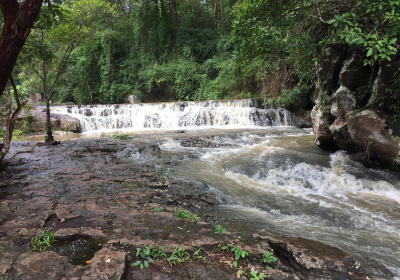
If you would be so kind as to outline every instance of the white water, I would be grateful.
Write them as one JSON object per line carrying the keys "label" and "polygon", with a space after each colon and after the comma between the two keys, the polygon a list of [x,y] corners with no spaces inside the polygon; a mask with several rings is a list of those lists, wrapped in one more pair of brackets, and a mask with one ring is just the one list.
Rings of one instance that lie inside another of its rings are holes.
{"label": "white water", "polygon": [[[252,107],[251,101],[169,103],[129,105],[115,105],[58,107],[56,112],[67,113],[80,119],[84,132],[123,129],[137,131],[131,147],[121,152],[117,156],[131,158],[133,164],[155,163],[156,155],[139,153],[133,142],[146,138],[153,138],[168,155],[192,154],[197,156],[178,161],[177,165],[164,163],[166,170],[173,168],[176,172],[166,174],[173,180],[185,187],[188,183],[201,186],[207,191],[215,193],[225,204],[202,214],[217,216],[223,226],[248,233],[250,229],[264,234],[294,236],[301,236],[335,246],[357,256],[373,270],[380,269],[372,259],[385,265],[395,275],[400,275],[400,175],[383,169],[368,169],[350,159],[345,152],[329,153],[317,148],[309,131],[287,127],[291,122],[290,114],[283,110],[263,110]],[[233,145],[214,149],[182,147],[179,141],[159,133],[160,129],[177,129],[188,128],[188,132],[179,137],[208,134],[221,135],[218,142]],[[246,132],[233,128],[253,127]],[[232,130],[216,130],[222,127]]]}
{"label": "white water", "polygon": [[245,100],[219,101],[179,102],[148,104],[120,105],[93,105],[53,107],[52,111],[56,113],[67,114],[80,119],[81,127],[83,132],[100,131],[123,129],[136,130],[146,128],[181,129],[183,127],[251,127],[258,126],[262,127],[275,126],[286,126],[291,125],[291,116],[289,112],[283,109],[272,109],[266,110],[254,108],[254,100],[249,99]]}
{"label": "white water", "polygon": [[176,180],[202,186],[218,195],[226,203],[215,210],[206,213],[220,218],[227,227],[233,227],[237,230],[247,228],[244,223],[260,233],[275,235],[299,236],[320,241],[340,248],[357,256],[374,271],[376,263],[372,259],[382,263],[396,275],[400,272],[400,175],[383,169],[367,169],[360,164],[349,159],[345,152],[332,153],[324,152],[314,145],[312,135],[308,135],[303,131],[292,128],[272,129],[267,137],[256,133],[245,133],[240,137],[222,137],[221,142],[235,144],[235,147],[226,147],[214,149],[182,148],[176,140],[169,139],[162,147],[165,151],[180,153],[186,150],[199,155],[199,159],[191,159],[180,165],[173,167],[176,172],[169,175]]}

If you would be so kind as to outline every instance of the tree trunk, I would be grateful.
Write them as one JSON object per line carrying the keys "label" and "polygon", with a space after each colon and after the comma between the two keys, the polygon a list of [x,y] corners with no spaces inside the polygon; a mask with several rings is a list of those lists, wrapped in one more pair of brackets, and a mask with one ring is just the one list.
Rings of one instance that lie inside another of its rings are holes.
{"label": "tree trunk", "polygon": [[221,14],[221,27],[223,30],[223,4],[222,0],[220,0],[220,4],[221,8],[220,6]]}
{"label": "tree trunk", "polygon": [[14,89],[14,93],[17,104],[17,109],[12,114],[12,107],[11,96],[10,92],[9,83],[7,83],[5,89],[5,98],[6,106],[5,104],[4,126],[5,129],[3,137],[3,142],[0,146],[0,164],[5,156],[9,151],[15,124],[18,115],[26,105],[27,101],[25,101],[21,104],[19,101],[17,92],[13,82]]}
{"label": "tree trunk", "polygon": [[[3,132],[3,142],[0,146],[0,162],[2,161],[5,156],[8,152],[10,147],[10,136],[9,123],[10,119],[9,117],[11,114],[11,101],[9,85],[7,82],[5,89],[5,108],[4,125],[5,130]],[[12,137],[12,132],[11,135]]]}
{"label": "tree trunk", "polygon": [[179,26],[179,19],[177,9],[176,0],[172,0],[173,7],[175,19],[176,21],[176,25]]}
{"label": "tree trunk", "polygon": [[46,100],[46,119],[47,131],[47,135],[45,141],[47,143],[55,142],[53,137],[51,124],[50,119],[51,118],[50,113],[50,102],[49,98],[47,99]]}
{"label": "tree trunk", "polygon": [[0,0],[0,9],[4,18],[4,22],[0,39],[0,96],[2,95],[7,84],[20,52],[39,13],[43,0],[25,0],[24,4],[19,4],[17,0]]}
{"label": "tree trunk", "polygon": [[217,0],[214,0],[214,11],[213,9],[214,15],[214,20],[213,18],[214,22],[214,27],[218,26],[217,25]]}
{"label": "tree trunk", "polygon": [[109,54],[109,59],[110,75],[110,82],[109,85],[110,83],[110,87],[113,82],[113,62],[112,58],[113,46],[113,40],[111,37],[110,41]]}

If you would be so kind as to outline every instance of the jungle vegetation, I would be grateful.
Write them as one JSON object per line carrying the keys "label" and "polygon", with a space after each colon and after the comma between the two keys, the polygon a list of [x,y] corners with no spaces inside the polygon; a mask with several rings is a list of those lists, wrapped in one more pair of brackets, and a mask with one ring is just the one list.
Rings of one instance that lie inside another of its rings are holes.
{"label": "jungle vegetation", "polygon": [[46,1],[13,70],[13,76],[22,93],[41,93],[43,101],[47,99],[57,103],[72,102],[79,104],[108,103],[120,103],[127,94],[135,94],[143,101],[201,100],[210,99],[260,97],[265,101],[269,98],[282,98],[281,102],[290,102],[290,97],[313,86],[316,79],[314,67],[318,48],[329,43],[344,42],[364,49],[368,57],[365,62],[373,66],[397,53],[400,27],[400,0],[341,0],[337,1],[305,0],[202,0],[58,0]]}

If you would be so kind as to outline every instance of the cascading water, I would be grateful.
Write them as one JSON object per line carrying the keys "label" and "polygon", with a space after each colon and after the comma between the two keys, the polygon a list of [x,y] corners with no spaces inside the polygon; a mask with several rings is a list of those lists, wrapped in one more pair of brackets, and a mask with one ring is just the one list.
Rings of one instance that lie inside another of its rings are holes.
{"label": "cascading water", "polygon": [[267,127],[272,126],[287,126],[291,125],[291,113],[283,109],[267,109],[267,110],[255,108],[255,102],[252,98],[245,100],[217,101],[181,102],[146,104],[122,105],[94,105],[72,106],[63,106],[53,108],[53,112],[74,116],[80,120],[83,132],[100,130],[125,129],[160,128],[172,128],[211,126],[225,126],[236,127],[240,126],[244,127],[255,126]]}
{"label": "cascading water", "polygon": [[[291,127],[291,114],[283,109],[256,109],[253,100],[186,102],[128,105],[103,105],[58,107],[55,111],[80,118],[84,131],[93,131],[93,135],[100,135],[95,130],[120,129],[132,129],[132,139],[123,141],[129,146],[118,152],[117,156],[134,164],[154,166],[160,168],[159,154],[166,158],[162,166],[175,189],[197,188],[202,192],[214,193],[222,204],[208,209],[201,210],[201,216],[214,218],[229,229],[246,234],[256,232],[265,235],[299,236],[320,241],[340,248],[356,256],[373,271],[381,269],[382,263],[394,275],[400,275],[400,229],[400,174],[377,168],[369,169],[354,161],[344,152],[330,153],[317,147],[309,130]],[[213,149],[182,143],[181,137],[199,139],[208,137],[217,144]],[[187,129],[183,135],[173,130],[166,133],[157,133],[157,129],[144,130],[143,128],[179,128],[184,127],[201,128]],[[152,142],[160,147],[162,153],[150,149],[140,150],[138,144]],[[400,279],[383,276],[379,279]],[[221,126],[230,129],[220,130]]]}

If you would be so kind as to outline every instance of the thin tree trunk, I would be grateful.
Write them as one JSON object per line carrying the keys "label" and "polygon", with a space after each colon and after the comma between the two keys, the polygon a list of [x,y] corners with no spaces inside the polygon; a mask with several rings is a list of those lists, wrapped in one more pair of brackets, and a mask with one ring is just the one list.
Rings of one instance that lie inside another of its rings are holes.
{"label": "thin tree trunk", "polygon": [[12,107],[11,96],[10,92],[9,83],[6,84],[5,91],[5,99],[6,103],[5,107],[4,126],[5,129],[3,137],[3,142],[0,146],[0,164],[8,152],[10,148],[10,144],[11,142],[14,129],[15,122],[19,114],[25,106],[27,102],[27,100],[21,104],[19,100],[17,90],[15,85],[10,75],[12,86],[13,86],[15,99],[17,103],[17,108],[12,114]]}
{"label": "thin tree trunk", "polygon": [[221,16],[221,27],[223,30],[223,4],[222,0],[220,0],[220,4]]}
{"label": "thin tree trunk", "polygon": [[87,80],[86,81],[87,85],[90,95],[91,101],[91,105],[93,103],[93,99],[92,92],[91,92],[89,84]]}
{"label": "thin tree trunk", "polygon": [[110,75],[110,87],[113,82],[113,67],[112,63],[113,65],[112,57],[113,45],[113,41],[111,37],[110,41],[109,54],[109,59]]}
{"label": "thin tree trunk", "polygon": [[19,4],[18,0],[0,0],[0,9],[3,15],[4,20],[0,40],[0,96],[2,95],[7,84],[20,52],[27,38],[40,10],[43,0],[25,0],[23,4]]}
{"label": "thin tree trunk", "polygon": [[214,22],[214,27],[218,26],[217,25],[217,0],[214,0],[214,11],[213,9],[214,15],[214,20],[213,18]]}
{"label": "thin tree trunk", "polygon": [[3,132],[3,142],[0,146],[0,162],[2,161],[5,156],[8,152],[10,147],[10,137],[9,124],[11,112],[11,99],[10,94],[9,83],[7,83],[5,89],[5,108],[4,125],[5,130]]}
{"label": "thin tree trunk", "polygon": [[48,98],[46,101],[46,116],[47,134],[46,141],[44,142],[49,143],[54,142],[54,138],[52,132],[51,120],[50,109],[50,101]]}
{"label": "thin tree trunk", "polygon": [[176,0],[172,0],[173,7],[174,13],[175,18],[177,26],[179,26],[179,19],[178,15],[177,8]]}

